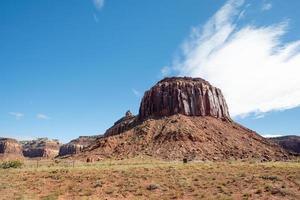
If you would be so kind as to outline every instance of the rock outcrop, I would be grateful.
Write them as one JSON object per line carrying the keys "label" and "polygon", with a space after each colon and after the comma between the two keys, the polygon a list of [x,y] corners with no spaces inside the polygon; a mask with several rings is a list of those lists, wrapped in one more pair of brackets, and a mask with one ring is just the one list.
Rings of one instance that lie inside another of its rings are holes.
{"label": "rock outcrop", "polygon": [[58,155],[59,151],[59,149],[61,145],[58,140],[50,140],[47,138],[39,138],[35,140],[25,141],[21,141],[23,148],[23,155],[26,157],[32,158],[39,157],[48,158],[52,158]]}
{"label": "rock outcrop", "polygon": [[0,138],[0,154],[9,154],[18,156],[22,156],[22,147],[18,141],[14,139],[6,138]]}
{"label": "rock outcrop", "polygon": [[98,139],[86,148],[79,154],[74,156],[84,160],[91,157],[97,159],[114,158],[119,159],[130,158],[138,156],[150,156],[170,160],[181,160],[184,158],[200,160],[252,159],[264,161],[271,160],[286,160],[294,156],[283,149],[277,144],[262,137],[255,132],[236,123],[231,119],[228,110],[227,105],[220,89],[214,87],[204,80],[199,78],[194,78],[166,78],[159,82],[147,92],[145,94],[142,100],[138,116],[134,116],[130,113],[116,122],[113,127],[107,130],[105,136]]}
{"label": "rock outcrop", "polygon": [[104,135],[105,137],[108,136],[116,135],[121,133],[127,130],[133,126],[135,124],[136,120],[136,116],[135,116],[129,111],[128,110],[125,114],[125,116],[120,119],[116,122],[115,122],[113,126],[106,131]]}
{"label": "rock outcrop", "polygon": [[220,89],[214,87],[208,82],[200,78],[190,78],[186,77],[180,78],[175,77],[171,78],[166,78],[157,83],[156,85],[146,92],[143,98],[140,106],[139,115],[139,119],[142,120],[146,119],[150,117],[157,117],[170,116],[176,114],[182,114],[188,116],[210,116],[218,118],[230,119],[227,105]]}
{"label": "rock outcrop", "polygon": [[294,152],[300,154],[300,136],[296,136],[292,135],[290,136],[286,136],[270,138],[268,139],[277,143],[283,148],[289,151]]}
{"label": "rock outcrop", "polygon": [[81,136],[78,138],[73,140],[68,143],[61,146],[59,150],[59,156],[63,156],[77,154],[81,152],[84,148],[91,145],[96,139],[102,137],[100,136]]}

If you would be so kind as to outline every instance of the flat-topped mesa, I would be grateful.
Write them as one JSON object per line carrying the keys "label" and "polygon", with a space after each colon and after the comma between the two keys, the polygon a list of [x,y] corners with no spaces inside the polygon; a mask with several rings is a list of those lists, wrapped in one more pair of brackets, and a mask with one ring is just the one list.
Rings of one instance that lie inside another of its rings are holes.
{"label": "flat-topped mesa", "polygon": [[149,117],[157,117],[170,116],[176,114],[182,114],[188,116],[209,116],[226,119],[230,119],[227,105],[222,93],[221,90],[213,86],[208,82],[203,79],[199,78],[181,77],[173,77],[169,78],[166,78],[160,81],[154,86],[150,90],[146,91],[141,103],[139,113],[139,119],[142,120],[146,119]]}

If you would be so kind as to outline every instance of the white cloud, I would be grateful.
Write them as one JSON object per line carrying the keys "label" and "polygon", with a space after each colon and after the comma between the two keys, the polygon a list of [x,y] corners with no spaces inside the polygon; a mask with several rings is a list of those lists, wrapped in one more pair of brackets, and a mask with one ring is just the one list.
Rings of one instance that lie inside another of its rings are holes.
{"label": "white cloud", "polygon": [[51,118],[44,114],[38,114],[37,113],[36,118],[42,120],[47,120]]}
{"label": "white cloud", "polygon": [[104,4],[104,0],[93,0],[94,6],[95,4],[96,9],[101,10],[103,8]]}
{"label": "white cloud", "polygon": [[264,2],[262,8],[263,11],[267,11],[271,9],[272,8],[272,4],[270,3],[268,3]]}
{"label": "white cloud", "polygon": [[267,138],[278,137],[284,136],[280,134],[264,134],[260,136]]}
{"label": "white cloud", "polygon": [[133,94],[137,97],[141,97],[141,93],[135,89],[133,88],[132,90]]}
{"label": "white cloud", "polygon": [[10,115],[15,117],[16,120],[19,120],[23,118],[24,116],[24,114],[19,112],[9,112]]}
{"label": "white cloud", "polygon": [[181,45],[181,54],[175,57],[172,66],[173,70],[177,71],[177,74],[205,78],[217,87],[221,88],[229,106],[229,110],[232,116],[242,116],[250,113],[254,113],[258,116],[263,116],[258,114],[276,110],[283,110],[299,106],[300,104],[300,40],[287,43],[282,43],[281,37],[287,33],[288,23],[283,22],[267,26],[258,27],[251,25],[238,26],[238,18],[245,7],[243,0],[230,0],[218,11],[201,27],[193,28],[190,37]]}

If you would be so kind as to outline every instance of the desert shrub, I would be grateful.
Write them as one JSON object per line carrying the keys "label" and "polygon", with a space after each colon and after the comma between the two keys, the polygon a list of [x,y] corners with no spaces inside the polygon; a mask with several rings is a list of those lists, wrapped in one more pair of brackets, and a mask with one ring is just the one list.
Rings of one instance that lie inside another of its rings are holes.
{"label": "desert shrub", "polygon": [[262,175],[264,176],[261,176],[259,177],[265,180],[277,181],[280,179],[276,176]]}
{"label": "desert shrub", "polygon": [[23,164],[24,163],[18,160],[14,160],[12,161],[5,161],[0,164],[0,168],[4,169],[15,168],[21,168]]}

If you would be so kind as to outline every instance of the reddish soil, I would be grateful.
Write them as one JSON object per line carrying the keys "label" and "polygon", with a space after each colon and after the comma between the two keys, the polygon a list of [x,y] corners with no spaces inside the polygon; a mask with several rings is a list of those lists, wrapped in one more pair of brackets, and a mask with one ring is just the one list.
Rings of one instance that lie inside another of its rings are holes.
{"label": "reddish soil", "polygon": [[263,161],[272,160],[285,160],[293,157],[278,145],[267,140],[256,133],[236,123],[229,120],[219,119],[207,116],[203,117],[178,115],[156,119],[149,119],[118,135],[101,138],[95,141],[96,142],[80,154],[74,156],[78,159],[85,159],[90,156],[95,160],[100,160],[104,158],[112,158],[119,159],[130,158],[143,155],[168,160],[180,160],[184,158],[199,160],[216,160],[239,159],[254,159]]}

